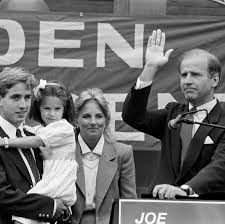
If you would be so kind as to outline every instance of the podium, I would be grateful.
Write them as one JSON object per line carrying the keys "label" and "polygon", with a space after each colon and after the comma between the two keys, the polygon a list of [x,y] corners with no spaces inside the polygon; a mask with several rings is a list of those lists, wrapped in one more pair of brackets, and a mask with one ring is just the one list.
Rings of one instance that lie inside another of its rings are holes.
{"label": "podium", "polygon": [[213,200],[180,199],[172,200],[145,199],[116,199],[114,202],[113,209],[111,215],[110,224],[225,224],[225,201]]}

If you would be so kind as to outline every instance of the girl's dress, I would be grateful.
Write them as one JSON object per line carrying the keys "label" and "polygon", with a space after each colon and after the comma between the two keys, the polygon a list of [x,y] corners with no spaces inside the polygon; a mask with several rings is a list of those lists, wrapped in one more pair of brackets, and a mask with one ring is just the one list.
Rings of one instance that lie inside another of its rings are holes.
{"label": "girl's dress", "polygon": [[[63,119],[59,121],[53,122],[45,127],[39,126],[35,131],[36,136],[39,136],[47,147],[44,148],[40,147],[42,154],[44,158],[43,165],[43,175],[41,180],[31,189],[26,193],[36,193],[48,196],[53,198],[57,198],[61,199],[65,202],[67,206],[72,206],[76,201],[76,185],[77,173],[78,165],[75,159],[75,152],[76,148],[74,128],[67,120]],[[37,221],[20,217],[13,218],[23,223],[40,223]]]}

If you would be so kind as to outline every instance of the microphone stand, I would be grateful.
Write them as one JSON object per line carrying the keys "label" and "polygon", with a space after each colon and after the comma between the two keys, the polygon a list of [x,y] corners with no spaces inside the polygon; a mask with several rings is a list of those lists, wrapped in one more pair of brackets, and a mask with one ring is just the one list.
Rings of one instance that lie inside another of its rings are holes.
{"label": "microphone stand", "polygon": [[202,122],[192,121],[188,119],[183,119],[179,122],[189,124],[197,124],[211,127],[223,129],[225,130],[225,126],[216,125]]}

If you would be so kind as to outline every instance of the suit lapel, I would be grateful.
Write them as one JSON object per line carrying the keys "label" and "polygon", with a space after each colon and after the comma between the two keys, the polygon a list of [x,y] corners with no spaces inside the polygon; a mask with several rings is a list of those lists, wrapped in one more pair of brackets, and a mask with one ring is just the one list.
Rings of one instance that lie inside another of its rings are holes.
{"label": "suit lapel", "polygon": [[[13,161],[20,171],[28,181],[31,185],[32,183],[32,181],[26,166],[18,150],[14,148],[12,149],[13,148],[9,148],[5,150],[6,155],[9,157],[11,161]],[[0,136],[3,137],[8,137],[8,136],[0,126]]]}
{"label": "suit lapel", "polygon": [[[208,126],[200,125],[191,142],[188,149],[187,154],[183,163],[180,174],[179,179],[183,177],[190,169],[194,164],[199,156],[200,153],[203,148],[205,139],[213,128]],[[203,121],[203,123],[210,123],[214,124],[218,123],[222,110],[220,105],[218,102],[216,105],[208,115],[208,121],[206,117]]]}
{"label": "suit lapel", "polygon": [[80,145],[79,144],[77,139],[76,143],[77,141],[76,148],[76,159],[79,166],[77,173],[77,179],[76,183],[78,187],[84,196],[84,198],[86,194],[85,181],[84,171],[82,158]]}
{"label": "suit lapel", "polygon": [[5,151],[5,152],[10,159],[12,161],[13,161],[20,171],[28,181],[31,185],[32,183],[32,181],[30,175],[24,162],[19,152],[19,151],[14,148],[15,149],[9,149],[11,148],[7,149],[7,151]]}
{"label": "suit lapel", "polygon": [[105,196],[114,177],[117,170],[118,164],[113,161],[115,159],[116,155],[116,153],[113,147],[113,144],[107,143],[106,140],[104,146],[103,150],[103,154],[100,157],[97,175],[96,186],[96,211],[97,213],[103,200]]}

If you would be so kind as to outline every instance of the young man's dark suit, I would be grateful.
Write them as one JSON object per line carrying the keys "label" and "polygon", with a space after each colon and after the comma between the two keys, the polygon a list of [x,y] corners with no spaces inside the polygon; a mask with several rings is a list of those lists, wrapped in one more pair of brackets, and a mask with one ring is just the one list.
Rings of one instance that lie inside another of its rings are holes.
{"label": "young man's dark suit", "polygon": [[[185,159],[182,168],[180,169],[181,146],[180,133],[181,127],[171,131],[168,127],[168,122],[172,119],[176,118],[178,114],[188,111],[187,105],[176,103],[169,103],[164,110],[147,111],[146,109],[151,86],[138,90],[132,88],[125,101],[122,116],[125,122],[134,128],[140,131],[153,136],[161,140],[161,154],[160,163],[154,178],[149,189],[151,193],[155,185],[160,184],[168,184],[178,186],[185,184],[189,185],[197,194],[202,194],[214,191],[225,190],[225,138],[223,129],[208,127],[204,126],[200,126],[193,138],[191,142]],[[208,122],[213,124],[225,126],[225,114],[218,101],[216,105],[208,115]],[[209,136],[213,140],[214,144],[203,144],[207,136]],[[207,122],[206,118],[203,122]]]}
{"label": "young man's dark suit", "polygon": [[[54,203],[54,199],[46,196],[42,196],[38,194],[25,194],[32,186],[32,182],[29,173],[25,164],[21,156],[17,150],[8,148],[9,149],[0,148],[0,224],[8,224],[12,223],[11,219],[11,215],[26,217],[32,219],[38,219],[44,221],[49,221],[49,218],[52,218]],[[39,150],[34,149],[34,152],[37,165],[41,174],[43,170],[42,160],[39,154]],[[0,128],[0,137],[8,137],[1,127]],[[26,135],[30,135],[27,132]]]}

